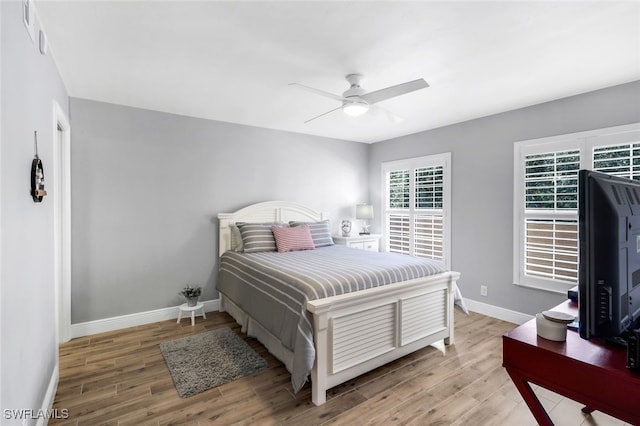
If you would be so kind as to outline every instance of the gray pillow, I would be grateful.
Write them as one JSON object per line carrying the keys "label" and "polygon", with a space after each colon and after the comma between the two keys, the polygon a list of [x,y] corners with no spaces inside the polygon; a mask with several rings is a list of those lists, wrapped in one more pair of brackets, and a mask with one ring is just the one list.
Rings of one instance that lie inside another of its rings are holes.
{"label": "gray pillow", "polygon": [[243,251],[242,237],[239,229],[237,225],[233,224],[231,226],[230,224],[231,236],[231,250],[237,252],[243,252],[244,250]]}
{"label": "gray pillow", "polygon": [[243,252],[248,253],[271,251],[276,251],[277,249],[276,243],[271,228],[274,225],[282,225],[282,223],[275,222],[265,223],[256,223],[238,222],[235,224],[238,228],[242,239]]}
{"label": "gray pillow", "polygon": [[321,247],[334,245],[334,242],[332,238],[330,228],[330,224],[329,220],[326,220],[318,222],[306,222],[290,221],[289,224],[291,227],[303,225],[308,225],[310,229],[311,234],[314,244],[316,248]]}

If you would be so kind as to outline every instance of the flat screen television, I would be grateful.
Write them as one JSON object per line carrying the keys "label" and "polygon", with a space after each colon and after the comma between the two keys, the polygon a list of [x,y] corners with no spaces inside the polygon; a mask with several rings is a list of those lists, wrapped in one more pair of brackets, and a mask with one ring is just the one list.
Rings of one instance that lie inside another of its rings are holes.
{"label": "flat screen television", "polygon": [[580,170],[579,175],[578,215],[579,219],[579,332],[581,337],[585,339],[597,338],[605,340],[617,340],[623,343],[628,332],[640,326],[640,181],[636,181],[587,170]]}

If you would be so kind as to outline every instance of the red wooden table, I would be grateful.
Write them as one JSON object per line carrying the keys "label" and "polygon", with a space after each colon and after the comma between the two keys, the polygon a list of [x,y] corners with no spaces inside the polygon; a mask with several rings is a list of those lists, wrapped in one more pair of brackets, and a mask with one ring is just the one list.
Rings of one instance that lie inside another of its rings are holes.
{"label": "red wooden table", "polygon": [[[640,425],[640,374],[632,372],[626,368],[626,348],[594,340],[583,340],[577,331],[568,330],[566,342],[557,342],[538,337],[536,330],[536,319],[531,320],[503,335],[503,365],[537,421],[541,425],[554,425],[549,416],[528,383],[533,383],[585,405],[583,412],[588,413],[596,410],[610,415],[633,425]],[[568,301],[552,309],[570,313],[577,316],[577,306]]]}

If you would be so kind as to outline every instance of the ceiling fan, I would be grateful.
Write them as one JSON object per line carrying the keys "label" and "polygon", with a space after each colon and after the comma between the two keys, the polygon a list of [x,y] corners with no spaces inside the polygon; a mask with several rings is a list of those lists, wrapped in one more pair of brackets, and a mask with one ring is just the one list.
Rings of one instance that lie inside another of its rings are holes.
{"label": "ceiling fan", "polygon": [[364,77],[360,74],[348,74],[345,79],[350,83],[350,88],[343,92],[342,96],[333,94],[325,91],[307,86],[297,83],[288,84],[341,102],[341,106],[309,119],[304,122],[307,123],[335,111],[342,109],[345,114],[352,116],[358,116],[363,114],[372,109],[383,112],[393,121],[401,121],[401,118],[375,104],[385,100],[418,90],[429,87],[428,83],[423,79],[419,79],[399,84],[375,91],[367,92],[361,88],[360,83]]}

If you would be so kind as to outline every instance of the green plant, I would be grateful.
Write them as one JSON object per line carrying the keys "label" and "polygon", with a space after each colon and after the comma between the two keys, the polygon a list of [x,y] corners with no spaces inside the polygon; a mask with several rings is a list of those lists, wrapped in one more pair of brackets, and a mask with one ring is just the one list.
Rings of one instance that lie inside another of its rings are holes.
{"label": "green plant", "polygon": [[199,297],[201,294],[201,288],[199,287],[193,287],[189,285],[186,285],[180,293],[182,295],[187,298],[194,297]]}

